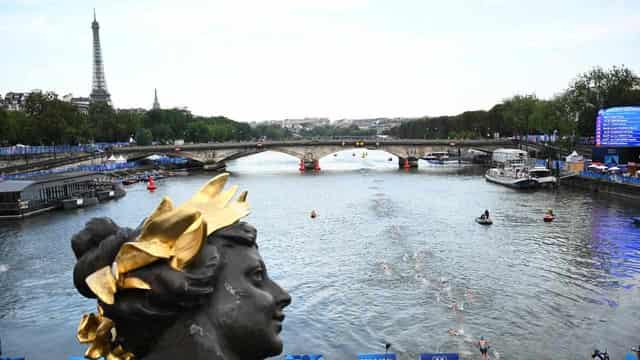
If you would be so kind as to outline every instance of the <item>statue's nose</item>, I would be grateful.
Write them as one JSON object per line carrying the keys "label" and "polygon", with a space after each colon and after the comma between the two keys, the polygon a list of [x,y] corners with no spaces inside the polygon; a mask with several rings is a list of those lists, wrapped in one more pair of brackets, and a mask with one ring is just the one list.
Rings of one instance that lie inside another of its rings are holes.
{"label": "statue's nose", "polygon": [[276,283],[274,281],[274,288],[275,292],[274,297],[275,297],[276,303],[281,310],[290,304],[292,300],[288,292],[281,287]]}

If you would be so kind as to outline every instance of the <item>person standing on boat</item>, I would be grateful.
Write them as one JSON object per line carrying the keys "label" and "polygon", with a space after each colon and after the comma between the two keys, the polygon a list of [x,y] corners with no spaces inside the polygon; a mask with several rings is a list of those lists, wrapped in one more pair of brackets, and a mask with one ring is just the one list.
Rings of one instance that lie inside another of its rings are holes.
{"label": "person standing on boat", "polygon": [[484,214],[485,218],[488,219],[489,219],[489,210],[487,209],[485,209]]}

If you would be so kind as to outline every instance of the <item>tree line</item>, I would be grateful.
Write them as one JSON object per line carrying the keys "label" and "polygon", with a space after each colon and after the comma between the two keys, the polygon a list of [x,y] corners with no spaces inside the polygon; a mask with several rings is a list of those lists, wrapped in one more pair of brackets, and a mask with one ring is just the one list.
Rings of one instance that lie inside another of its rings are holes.
{"label": "tree line", "polygon": [[375,134],[375,130],[362,130],[355,126],[340,128],[329,126],[298,130],[296,134],[289,129],[270,124],[259,124],[253,128],[247,123],[237,122],[222,116],[209,117],[195,116],[189,112],[178,109],[152,110],[144,112],[125,110],[115,110],[108,103],[100,102],[91,104],[87,113],[83,113],[70,103],[59,100],[55,94],[32,93],[26,100],[23,111],[8,111],[0,106],[0,146],[23,144],[27,145],[82,144],[97,142],[128,142],[132,137],[138,145],[148,145],[154,142],[163,143],[171,143],[178,139],[195,143],[210,142],[239,141],[266,138],[270,140],[335,136],[366,136]]}
{"label": "tree line", "polygon": [[194,116],[189,112],[177,109],[155,110],[144,112],[121,110],[117,111],[104,101],[90,104],[88,114],[80,112],[72,104],[60,100],[51,94],[31,93],[27,99],[22,111],[9,111],[0,107],[0,144],[4,146],[8,145],[23,144],[27,145],[82,144],[97,142],[128,142],[132,136],[138,145],[147,145],[155,141],[162,143],[171,143],[175,140],[182,139],[188,142],[247,140],[261,136],[246,123],[237,122],[222,116],[210,117]]}
{"label": "tree line", "polygon": [[496,132],[503,136],[516,136],[526,134],[550,134],[555,133],[561,136],[571,136],[594,137],[595,123],[598,110],[616,106],[640,105],[640,77],[624,66],[614,66],[607,70],[597,67],[578,75],[565,90],[550,99],[540,99],[534,94],[516,95],[495,105],[489,110],[468,111],[452,116],[425,117],[407,122],[390,130],[389,135],[405,138],[474,138],[491,137]]}
{"label": "tree line", "polygon": [[[281,140],[299,137],[356,136],[369,136],[375,134],[375,130],[364,130],[354,126],[346,128],[328,126],[300,130],[296,133],[276,125],[259,124],[252,129],[247,123],[237,122],[222,116],[211,117],[195,116],[189,112],[177,109],[155,110],[144,112],[116,110],[106,103],[95,103],[90,105],[88,114],[80,112],[72,104],[60,100],[53,94],[32,93],[27,99],[23,111],[8,111],[0,107],[0,146],[13,145],[20,143],[29,145],[84,144],[94,142],[127,142],[132,136],[139,145],[147,145],[153,142],[170,143],[180,138],[188,142],[209,142],[238,141],[263,138]],[[640,105],[640,78],[631,70],[623,66],[614,66],[606,70],[598,67],[577,76],[564,91],[550,99],[540,99],[534,94],[516,95],[497,104],[489,110],[468,111],[454,116],[426,117],[407,122],[388,131],[389,135],[405,138],[475,138],[490,137],[496,132],[504,136],[556,132],[560,135],[576,135],[590,137],[594,135],[596,114],[599,109],[617,106]]]}

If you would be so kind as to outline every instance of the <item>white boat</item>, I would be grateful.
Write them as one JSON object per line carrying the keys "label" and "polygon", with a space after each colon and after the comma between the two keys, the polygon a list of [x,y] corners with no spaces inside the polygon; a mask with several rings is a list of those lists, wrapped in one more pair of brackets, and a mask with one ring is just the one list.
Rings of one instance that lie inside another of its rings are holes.
{"label": "white boat", "polygon": [[545,167],[540,166],[536,166],[528,170],[529,176],[535,179],[539,182],[542,187],[553,186],[557,186],[557,178],[551,175],[551,171]]}
{"label": "white boat", "polygon": [[422,159],[430,163],[431,164],[442,165],[449,162],[449,156],[448,152],[432,152],[427,154],[422,158]]}
{"label": "white boat", "polygon": [[494,183],[517,189],[534,189],[539,187],[540,183],[534,178],[530,177],[524,169],[525,168],[491,168],[486,172],[485,177],[486,180]]}
{"label": "white boat", "polygon": [[488,181],[517,189],[532,189],[540,186],[540,182],[536,179],[530,176],[526,168],[528,157],[527,152],[515,149],[498,149],[493,152],[492,159],[495,166],[487,171],[484,178]]}

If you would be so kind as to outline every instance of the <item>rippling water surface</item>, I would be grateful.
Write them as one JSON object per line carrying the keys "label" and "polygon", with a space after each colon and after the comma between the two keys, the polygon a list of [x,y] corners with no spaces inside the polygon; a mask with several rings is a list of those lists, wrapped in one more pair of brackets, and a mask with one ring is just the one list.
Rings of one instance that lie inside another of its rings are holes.
{"label": "rippling water surface", "polygon": [[[322,159],[320,175],[297,173],[297,160],[284,155],[265,153],[230,163],[231,181],[248,190],[253,213],[247,219],[258,228],[260,250],[273,277],[289,290],[293,298],[283,332],[286,352],[324,353],[327,359],[353,359],[358,352],[382,352],[387,341],[402,359],[416,359],[418,353],[428,351],[460,352],[465,358],[479,358],[472,342],[483,336],[491,341],[493,358],[587,358],[594,347],[606,349],[617,358],[640,341],[640,231],[628,219],[640,214],[638,204],[571,191],[523,193],[485,182],[481,170],[470,167],[444,169],[420,162],[421,169],[407,173],[397,169],[397,160],[388,163],[386,153],[371,151],[366,159],[344,152]],[[95,302],[83,299],[72,286],[71,273],[74,262],[68,239],[92,216],[110,216],[120,225],[134,227],[166,194],[178,203],[187,199],[212,174],[204,174],[158,181],[159,189],[151,195],[141,184],[130,187],[126,198],[87,209],[55,212],[16,223],[0,223],[0,335],[6,355],[25,355],[32,359],[50,359],[82,354],[85,349],[74,341],[75,328],[82,313],[94,310]],[[495,223],[489,227],[478,225],[473,220],[488,207]],[[552,223],[541,222],[545,209],[553,208],[558,218]],[[449,336],[447,329],[463,330],[462,336]],[[320,216],[312,220],[308,213],[314,208]]]}

